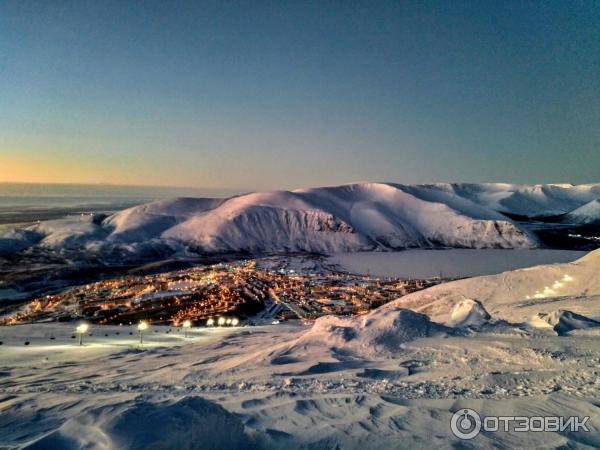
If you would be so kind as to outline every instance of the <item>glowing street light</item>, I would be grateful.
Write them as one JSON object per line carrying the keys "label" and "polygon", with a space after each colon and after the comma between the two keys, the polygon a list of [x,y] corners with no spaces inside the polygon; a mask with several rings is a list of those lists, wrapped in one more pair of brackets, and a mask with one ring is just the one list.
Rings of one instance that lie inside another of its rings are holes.
{"label": "glowing street light", "polygon": [[187,338],[187,331],[190,327],[191,329],[192,324],[190,320],[185,320],[182,325],[182,326],[184,329],[184,337]]}
{"label": "glowing street light", "polygon": [[231,325],[232,321],[232,320],[231,318],[227,318],[226,320],[226,324],[229,325]]}
{"label": "glowing street light", "polygon": [[235,318],[234,317],[231,321],[231,325],[233,326],[237,326],[239,323],[239,319]]}
{"label": "glowing street light", "polygon": [[210,318],[209,318],[206,323],[208,327],[209,326],[214,326],[214,319]]}
{"label": "glowing street light", "polygon": [[217,322],[218,326],[222,326],[225,325],[226,321],[227,320],[223,317],[219,317]]}
{"label": "glowing street light", "polygon": [[79,345],[82,346],[83,344],[83,335],[88,331],[89,327],[90,326],[86,323],[81,323],[76,327],[76,331],[79,335]]}
{"label": "glowing street light", "polygon": [[148,324],[147,322],[142,320],[137,326],[138,331],[139,333],[140,341],[139,341],[141,346],[143,343],[143,331],[147,330],[149,325]]}

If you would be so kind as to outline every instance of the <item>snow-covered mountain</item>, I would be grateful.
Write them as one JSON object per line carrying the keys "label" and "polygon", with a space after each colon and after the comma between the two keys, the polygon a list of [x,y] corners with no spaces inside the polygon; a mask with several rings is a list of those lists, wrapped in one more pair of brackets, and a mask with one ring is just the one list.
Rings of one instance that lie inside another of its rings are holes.
{"label": "snow-covered mountain", "polygon": [[562,184],[528,185],[493,183],[483,184],[450,184],[434,185],[443,190],[447,190],[459,196],[468,198],[477,203],[500,212],[528,217],[542,217],[562,215],[590,201],[600,197],[600,184],[588,184],[580,185]]}
{"label": "snow-covered mountain", "polygon": [[364,183],[321,188],[252,193],[224,199],[183,198],[163,200],[126,209],[105,218],[88,216],[49,221],[0,237],[0,253],[10,253],[30,248],[71,253],[77,252],[104,257],[108,255],[138,257],[167,252],[219,253],[224,252],[249,252],[253,253],[298,251],[317,252],[351,251],[446,247],[481,248],[526,248],[538,245],[535,236],[509,217],[519,216],[534,217],[563,215],[589,204],[600,197],[600,184],[574,186],[568,185],[452,184],[408,185],[377,183]]}
{"label": "snow-covered mountain", "polygon": [[596,199],[589,202],[565,215],[563,218],[563,222],[567,223],[580,224],[593,224],[597,223],[600,224],[600,199]]}

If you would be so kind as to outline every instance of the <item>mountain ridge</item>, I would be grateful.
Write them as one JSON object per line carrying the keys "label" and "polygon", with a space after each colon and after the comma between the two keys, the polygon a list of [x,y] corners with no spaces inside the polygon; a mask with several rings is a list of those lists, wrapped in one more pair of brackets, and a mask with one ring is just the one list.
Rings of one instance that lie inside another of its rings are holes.
{"label": "mountain ridge", "polygon": [[86,216],[43,222],[21,230],[0,235],[0,253],[7,254],[36,248],[60,252],[82,252],[99,255],[112,254],[138,256],[156,251],[177,253],[274,252],[312,252],[325,253],[342,251],[397,250],[412,248],[529,248],[539,246],[540,242],[533,233],[510,217],[516,215],[535,218],[568,214],[600,197],[600,184],[575,185],[523,185],[500,183],[443,183],[412,185],[392,183],[357,183],[345,185],[280,191],[254,192],[221,199],[184,197],[157,201],[121,210],[105,218]]}

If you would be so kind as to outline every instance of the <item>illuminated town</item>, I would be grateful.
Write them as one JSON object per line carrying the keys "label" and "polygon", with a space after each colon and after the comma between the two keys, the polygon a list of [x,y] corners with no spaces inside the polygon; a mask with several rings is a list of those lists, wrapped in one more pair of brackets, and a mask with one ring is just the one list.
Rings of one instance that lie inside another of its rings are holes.
{"label": "illuminated town", "polygon": [[239,321],[245,324],[266,323],[294,319],[309,321],[328,314],[347,315],[359,315],[408,293],[439,283],[439,278],[427,280],[413,280],[356,275],[321,267],[317,270],[291,269],[285,259],[272,258],[261,260],[244,260],[145,276],[124,276],[68,289],[60,293],[37,298],[21,310],[3,320],[3,324],[77,320],[84,319],[93,323],[111,325],[131,325],[143,320],[153,324],[181,326],[186,320],[195,326],[209,325],[224,325]]}

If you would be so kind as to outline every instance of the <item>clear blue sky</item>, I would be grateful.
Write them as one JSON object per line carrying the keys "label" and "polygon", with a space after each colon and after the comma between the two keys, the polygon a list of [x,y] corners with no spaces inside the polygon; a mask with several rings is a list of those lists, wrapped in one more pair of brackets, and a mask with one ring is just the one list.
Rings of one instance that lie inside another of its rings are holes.
{"label": "clear blue sky", "polygon": [[454,181],[569,182],[600,181],[600,1],[447,1],[391,1],[387,2],[321,1],[224,2],[178,1],[6,1],[0,2],[0,181],[76,182],[194,186],[214,188],[270,189],[333,184],[363,180],[409,182]]}

